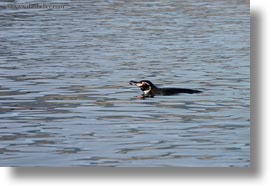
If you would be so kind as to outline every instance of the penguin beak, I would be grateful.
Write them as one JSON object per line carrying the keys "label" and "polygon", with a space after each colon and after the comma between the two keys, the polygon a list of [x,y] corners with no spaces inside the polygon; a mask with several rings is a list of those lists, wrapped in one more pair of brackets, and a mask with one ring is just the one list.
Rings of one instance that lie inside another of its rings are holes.
{"label": "penguin beak", "polygon": [[129,84],[131,85],[135,85],[139,82],[131,80],[130,82],[129,80]]}
{"label": "penguin beak", "polygon": [[138,87],[141,87],[145,85],[145,83],[143,82],[139,82],[131,80],[129,83],[130,85],[134,85]]}
{"label": "penguin beak", "polygon": [[148,87],[152,88],[151,87],[148,83],[144,82],[139,82],[131,80],[129,83],[130,85],[134,85],[140,88],[143,88],[144,90],[148,88]]}

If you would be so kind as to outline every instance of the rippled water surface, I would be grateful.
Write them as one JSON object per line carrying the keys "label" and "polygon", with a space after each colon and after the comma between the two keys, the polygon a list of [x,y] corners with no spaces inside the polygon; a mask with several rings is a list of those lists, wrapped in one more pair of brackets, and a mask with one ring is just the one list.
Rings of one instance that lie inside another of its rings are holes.
{"label": "rippled water surface", "polygon": [[[5,5],[15,3],[11,0],[0,2],[0,159],[0,166],[105,166],[128,167],[184,166],[191,167],[245,167],[250,165],[250,111],[249,106],[250,92],[249,66],[250,62],[249,29],[249,1],[230,1],[197,0],[173,1],[169,0],[151,1],[138,0],[134,1],[117,0],[97,1],[58,1],[66,4],[64,9],[24,9],[6,8]],[[142,100],[136,98],[141,92],[138,88],[128,85],[129,80],[139,80],[149,79],[159,86],[170,87],[192,88],[202,90],[203,94],[163,96]],[[31,1],[16,1],[16,3],[28,3]]]}

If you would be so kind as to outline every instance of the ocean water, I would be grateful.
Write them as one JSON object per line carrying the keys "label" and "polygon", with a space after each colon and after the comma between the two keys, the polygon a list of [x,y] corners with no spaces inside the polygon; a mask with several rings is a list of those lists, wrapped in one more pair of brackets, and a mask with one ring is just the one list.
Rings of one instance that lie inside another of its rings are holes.
{"label": "ocean water", "polygon": [[[24,8],[6,7],[10,5],[35,3],[32,1],[8,1],[0,2],[0,166],[98,166],[131,167],[248,167],[250,163],[250,32],[249,1],[178,0],[146,1],[141,0],[129,1],[122,0],[92,1],[56,1],[65,5],[64,8]],[[174,96],[161,96],[143,100],[135,98],[142,92],[137,88],[128,84],[129,80],[140,80],[147,79],[162,87],[174,87],[198,89],[204,92],[200,94],[182,94]],[[48,5],[51,1],[42,1]]]}

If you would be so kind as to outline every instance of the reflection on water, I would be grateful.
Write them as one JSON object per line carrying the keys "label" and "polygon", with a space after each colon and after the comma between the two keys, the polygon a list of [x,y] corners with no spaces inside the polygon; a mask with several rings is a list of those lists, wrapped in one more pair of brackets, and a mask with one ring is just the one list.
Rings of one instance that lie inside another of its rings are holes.
{"label": "reflection on water", "polygon": [[[195,0],[183,1],[129,1],[111,0],[107,1],[88,2],[62,1],[68,5],[65,9],[0,9],[0,135],[0,166],[80,166],[84,165],[95,166],[189,166],[203,166],[242,167],[249,166],[250,158],[250,149],[249,138],[250,132],[249,107],[250,91],[249,78],[249,1],[199,1]],[[204,93],[195,95],[181,95],[141,100],[134,98],[141,92],[136,88],[128,85],[129,80],[151,79],[157,85],[200,89]],[[0,3],[5,5],[9,1]]]}

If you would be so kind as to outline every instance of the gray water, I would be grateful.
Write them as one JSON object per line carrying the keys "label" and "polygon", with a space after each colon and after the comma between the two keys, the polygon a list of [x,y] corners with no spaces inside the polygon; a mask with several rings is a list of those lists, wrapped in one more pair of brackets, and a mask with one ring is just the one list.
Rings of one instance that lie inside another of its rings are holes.
{"label": "gray water", "polygon": [[[11,0],[0,2],[0,166],[104,166],[127,167],[160,167],[165,166],[188,167],[247,167],[250,163],[250,78],[249,74],[250,56],[249,1],[221,0],[148,1],[138,0],[134,1],[114,0],[89,2],[81,1],[56,1],[65,4],[65,8],[51,9],[38,9],[8,8],[4,6],[15,3]],[[148,79],[160,86],[200,89],[202,94],[182,94],[174,96],[159,96],[143,100],[135,98],[142,92],[137,88],[128,84],[129,80],[140,80]],[[16,3],[28,3],[32,1],[16,1]]]}

